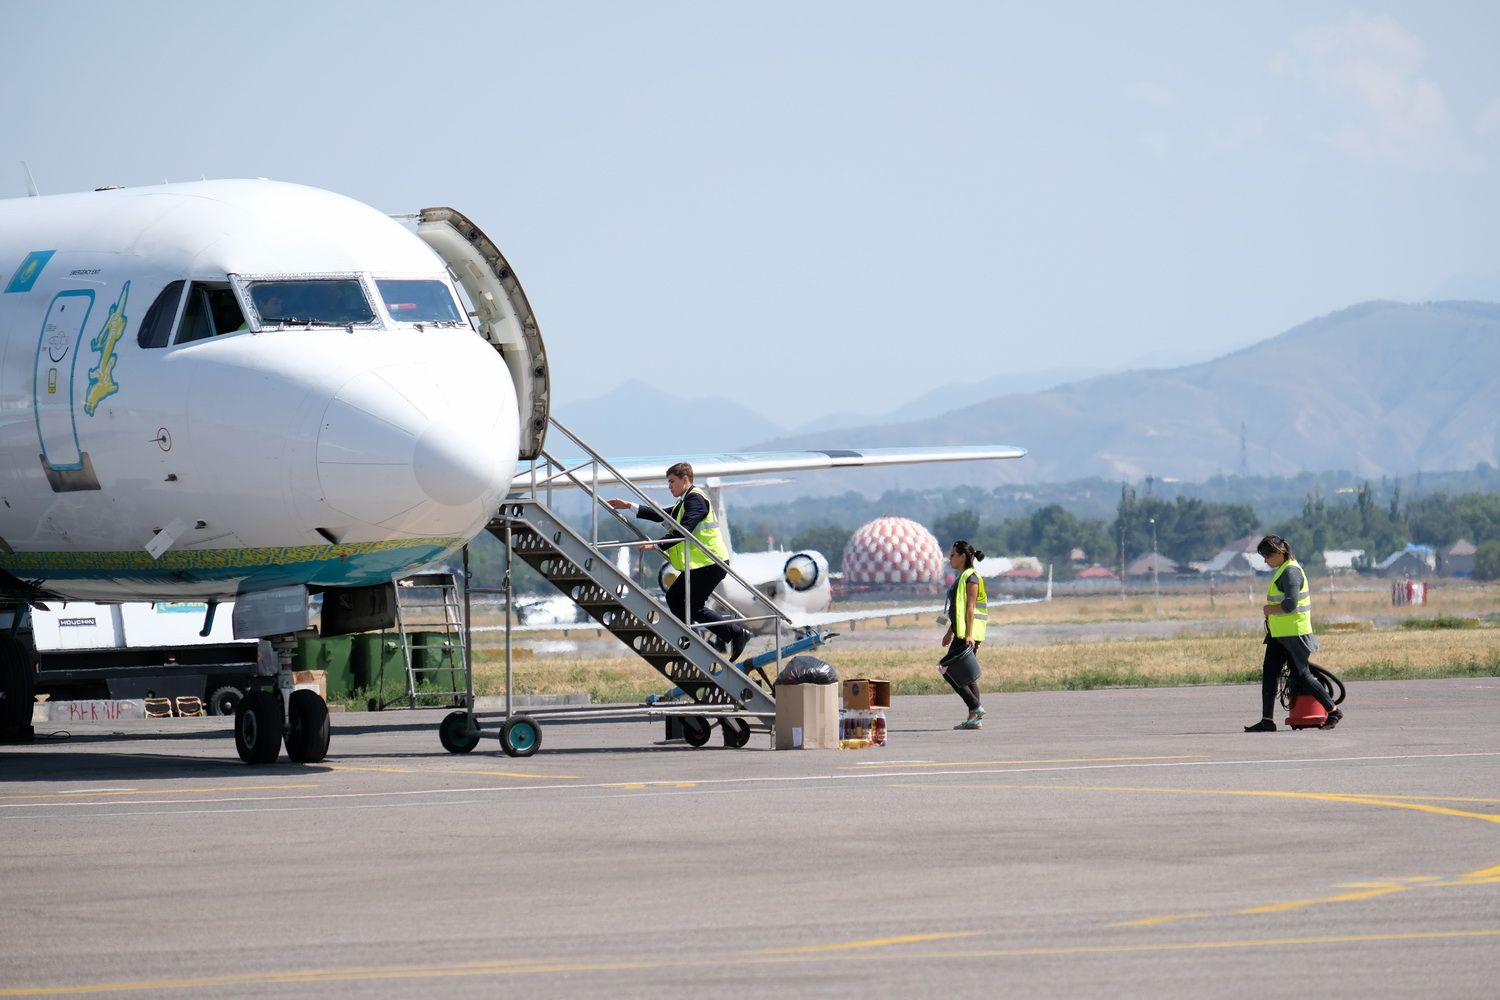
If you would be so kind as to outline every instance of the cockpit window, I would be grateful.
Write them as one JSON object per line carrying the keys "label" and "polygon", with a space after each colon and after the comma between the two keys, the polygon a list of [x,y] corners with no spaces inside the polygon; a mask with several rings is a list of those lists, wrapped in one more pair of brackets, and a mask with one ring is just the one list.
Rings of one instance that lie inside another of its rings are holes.
{"label": "cockpit window", "polygon": [[185,283],[182,279],[168,284],[154,301],[146,313],[138,332],[138,344],[144,348],[161,348],[168,344]]}
{"label": "cockpit window", "polygon": [[175,343],[180,344],[247,329],[247,324],[232,290],[227,284],[194,282],[189,290],[187,303],[179,325]]}
{"label": "cockpit window", "polygon": [[435,280],[377,279],[376,284],[385,306],[394,321],[406,323],[462,324],[464,320],[451,291],[445,283]]}
{"label": "cockpit window", "polygon": [[248,284],[248,294],[263,326],[368,325],[375,322],[375,316],[360,281],[355,278],[254,281]]}

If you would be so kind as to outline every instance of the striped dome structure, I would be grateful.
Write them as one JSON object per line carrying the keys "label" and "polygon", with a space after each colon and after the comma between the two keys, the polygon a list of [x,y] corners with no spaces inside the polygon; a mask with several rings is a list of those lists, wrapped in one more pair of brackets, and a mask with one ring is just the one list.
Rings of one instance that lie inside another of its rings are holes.
{"label": "striped dome structure", "polygon": [[864,525],[852,535],[843,552],[842,565],[846,582],[855,585],[943,585],[946,564],[945,553],[933,534],[920,524],[902,517],[883,516]]}

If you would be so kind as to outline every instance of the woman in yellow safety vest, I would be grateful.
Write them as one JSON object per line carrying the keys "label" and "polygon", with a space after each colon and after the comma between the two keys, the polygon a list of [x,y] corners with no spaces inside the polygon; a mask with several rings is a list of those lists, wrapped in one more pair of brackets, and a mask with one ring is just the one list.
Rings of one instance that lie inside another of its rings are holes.
{"label": "woman in yellow safety vest", "polygon": [[949,562],[958,575],[947,597],[947,628],[941,641],[949,650],[939,662],[939,671],[964,701],[969,710],[968,718],[954,728],[968,730],[981,729],[985,711],[981,703],[977,683],[980,673],[977,658],[977,649],[985,637],[987,625],[987,598],[984,583],[974,565],[985,557],[966,540],[957,540],[950,549]]}
{"label": "woman in yellow safety vest", "polygon": [[1330,699],[1324,686],[1311,674],[1309,656],[1319,648],[1312,630],[1310,584],[1288,543],[1275,534],[1266,536],[1258,543],[1257,551],[1273,570],[1263,610],[1266,625],[1262,688],[1262,718],[1255,724],[1244,727],[1246,732],[1275,732],[1277,727],[1272,716],[1279,678],[1283,667],[1291,666],[1293,692],[1311,694],[1323,707],[1328,716],[1321,728],[1332,729],[1344,716]]}

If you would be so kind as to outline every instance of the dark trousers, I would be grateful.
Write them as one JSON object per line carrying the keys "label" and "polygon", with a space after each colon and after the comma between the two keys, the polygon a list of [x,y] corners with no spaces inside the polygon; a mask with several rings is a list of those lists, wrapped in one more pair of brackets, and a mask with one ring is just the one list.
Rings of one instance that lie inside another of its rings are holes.
{"label": "dark trousers", "polygon": [[[971,712],[981,707],[980,696],[976,680],[960,685],[945,671],[942,675],[961,698]],[[947,656],[957,656],[966,640],[956,636],[949,644]],[[979,647],[983,643],[975,643],[976,654]]]}
{"label": "dark trousers", "polygon": [[[726,570],[713,564],[683,572],[667,589],[665,597],[669,610],[684,622],[708,624],[711,632],[727,647],[743,627],[737,624],[711,624],[725,621],[726,617],[715,610],[705,607],[706,602],[725,577]],[[685,612],[684,604],[689,595],[689,575],[691,579],[690,595],[692,607],[691,620]]]}
{"label": "dark trousers", "polygon": [[1293,695],[1303,693],[1312,695],[1322,706],[1326,712],[1332,712],[1335,707],[1322,683],[1311,672],[1307,648],[1298,637],[1279,638],[1267,636],[1263,664],[1262,696],[1263,718],[1272,718],[1273,714],[1279,678],[1283,667],[1290,665],[1292,673],[1291,690]]}

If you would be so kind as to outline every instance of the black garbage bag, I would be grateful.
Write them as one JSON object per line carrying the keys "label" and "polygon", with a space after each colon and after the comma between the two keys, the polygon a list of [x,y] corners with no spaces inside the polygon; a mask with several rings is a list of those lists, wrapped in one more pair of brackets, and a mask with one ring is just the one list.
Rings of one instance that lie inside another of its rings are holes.
{"label": "black garbage bag", "polygon": [[804,654],[793,657],[777,677],[777,684],[834,684],[838,682],[837,672],[834,666],[816,657]]}
{"label": "black garbage bag", "polygon": [[955,643],[939,662],[939,665],[946,668],[946,676],[960,686],[977,681],[981,674],[980,666],[973,648],[964,643]]}

